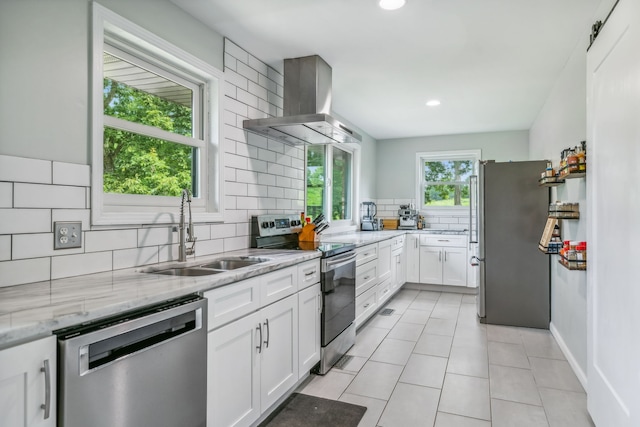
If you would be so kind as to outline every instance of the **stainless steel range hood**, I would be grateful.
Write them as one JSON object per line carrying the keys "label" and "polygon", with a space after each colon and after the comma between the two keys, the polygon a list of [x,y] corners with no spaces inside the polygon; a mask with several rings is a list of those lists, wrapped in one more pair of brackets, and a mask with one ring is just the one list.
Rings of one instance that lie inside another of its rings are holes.
{"label": "stainless steel range hood", "polygon": [[248,131],[256,133],[290,144],[360,143],[362,139],[361,135],[347,127],[338,120],[330,116],[332,73],[331,67],[318,55],[284,60],[284,113],[283,117],[244,120],[242,127]]}

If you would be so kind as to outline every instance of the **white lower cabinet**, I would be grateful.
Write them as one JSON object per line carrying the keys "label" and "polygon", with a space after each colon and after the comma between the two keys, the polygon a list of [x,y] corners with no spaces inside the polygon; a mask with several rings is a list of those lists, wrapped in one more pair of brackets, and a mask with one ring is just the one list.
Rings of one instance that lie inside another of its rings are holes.
{"label": "white lower cabinet", "polygon": [[415,283],[420,283],[420,246],[419,235],[415,234],[407,234],[406,237],[405,249],[406,271],[406,282]]}
{"label": "white lower cabinet", "polygon": [[462,286],[467,286],[467,259],[466,236],[453,236],[427,235],[421,237],[420,256],[420,283],[443,285]]}
{"label": "white lower cabinet", "polygon": [[320,264],[318,259],[300,265],[279,270],[203,293],[208,300],[209,316],[214,321],[209,323],[208,344],[207,425],[211,427],[248,426],[254,423],[304,376],[320,359],[320,327],[321,299],[319,279]]}
{"label": "white lower cabinet", "polygon": [[299,325],[298,341],[299,349],[299,365],[298,370],[300,379],[309,372],[320,359],[321,333],[320,325],[321,303],[320,283],[316,283],[298,293],[298,303]]}
{"label": "white lower cabinet", "polygon": [[55,335],[6,349],[0,351],[0,424],[4,427],[56,427],[56,355],[57,347]]}
{"label": "white lower cabinet", "polygon": [[297,296],[293,295],[209,333],[208,338],[208,404],[207,425],[212,427],[233,426],[248,426],[252,423],[298,381],[298,303]]}

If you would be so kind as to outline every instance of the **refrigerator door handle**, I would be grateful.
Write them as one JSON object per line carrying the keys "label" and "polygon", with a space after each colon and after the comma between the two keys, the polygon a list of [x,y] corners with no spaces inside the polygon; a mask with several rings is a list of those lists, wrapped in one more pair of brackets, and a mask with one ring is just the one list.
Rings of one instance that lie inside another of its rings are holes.
{"label": "refrigerator door handle", "polygon": [[[475,228],[473,228],[473,192],[474,188],[478,189],[478,196],[479,198],[478,179],[478,175],[472,175],[469,179],[470,188],[469,189],[469,243],[471,244],[478,243],[478,228],[477,223]],[[473,185],[475,180],[475,186]],[[479,203],[476,201],[476,205]],[[477,220],[477,214],[476,216],[476,222]],[[477,211],[477,205],[476,208]]]}

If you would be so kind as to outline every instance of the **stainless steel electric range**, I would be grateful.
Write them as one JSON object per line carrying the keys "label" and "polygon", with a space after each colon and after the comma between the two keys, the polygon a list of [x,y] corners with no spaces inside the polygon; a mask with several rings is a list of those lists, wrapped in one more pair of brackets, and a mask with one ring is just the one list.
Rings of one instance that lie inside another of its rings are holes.
{"label": "stainless steel electric range", "polygon": [[355,324],[355,245],[350,243],[336,243],[298,242],[298,233],[302,227],[302,223],[296,214],[270,214],[252,217],[251,228],[251,247],[266,249],[277,249],[312,250],[321,252],[321,286],[322,298],[321,327],[321,359],[316,372],[323,375],[355,344],[356,329]]}

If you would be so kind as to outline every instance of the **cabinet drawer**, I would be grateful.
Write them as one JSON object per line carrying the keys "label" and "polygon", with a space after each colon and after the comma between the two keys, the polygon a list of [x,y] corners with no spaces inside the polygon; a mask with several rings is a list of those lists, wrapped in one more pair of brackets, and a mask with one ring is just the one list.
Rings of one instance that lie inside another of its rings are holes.
{"label": "cabinet drawer", "polygon": [[377,244],[370,245],[364,246],[356,249],[356,266],[359,266],[377,258],[378,252]]}
{"label": "cabinet drawer", "polygon": [[391,248],[393,252],[400,250],[401,251],[404,247],[405,236],[403,235],[397,237],[393,239],[392,240]]}
{"label": "cabinet drawer", "polygon": [[356,328],[360,325],[377,309],[378,305],[376,299],[376,287],[371,288],[356,298],[355,317]]}
{"label": "cabinet drawer", "polygon": [[392,283],[391,279],[389,279],[384,281],[377,286],[377,297],[378,305],[381,306],[390,298],[392,294],[391,289]]}
{"label": "cabinet drawer", "polygon": [[373,260],[363,265],[356,267],[356,296],[362,293],[373,286],[377,281],[378,273],[378,269],[377,260]]}
{"label": "cabinet drawer", "polygon": [[208,310],[208,329],[213,330],[231,321],[239,318],[260,308],[259,289],[260,281],[260,277],[255,277],[250,279],[205,292],[203,295],[207,300]]}
{"label": "cabinet drawer", "polygon": [[467,245],[467,241],[468,237],[465,235],[421,235],[420,238],[420,246],[443,246],[466,247]]}
{"label": "cabinet drawer", "polygon": [[298,266],[298,290],[302,290],[320,281],[320,260],[311,260],[304,263]]}
{"label": "cabinet drawer", "polygon": [[298,270],[297,267],[289,267],[284,269],[275,271],[261,276],[260,291],[260,302],[262,307],[263,307],[297,292],[298,286],[297,274]]}

